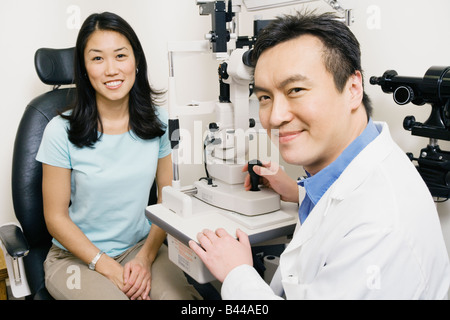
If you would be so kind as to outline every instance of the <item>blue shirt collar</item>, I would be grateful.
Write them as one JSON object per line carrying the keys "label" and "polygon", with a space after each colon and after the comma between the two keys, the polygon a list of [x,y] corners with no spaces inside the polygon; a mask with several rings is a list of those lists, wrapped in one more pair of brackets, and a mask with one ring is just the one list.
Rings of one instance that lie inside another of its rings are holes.
{"label": "blue shirt collar", "polygon": [[314,206],[320,200],[323,195],[329,188],[339,177],[341,174],[356,156],[373,140],[379,135],[379,132],[371,118],[364,130],[341,154],[336,160],[313,176],[312,176],[307,172],[308,177],[297,182],[299,185],[304,187],[307,195]]}

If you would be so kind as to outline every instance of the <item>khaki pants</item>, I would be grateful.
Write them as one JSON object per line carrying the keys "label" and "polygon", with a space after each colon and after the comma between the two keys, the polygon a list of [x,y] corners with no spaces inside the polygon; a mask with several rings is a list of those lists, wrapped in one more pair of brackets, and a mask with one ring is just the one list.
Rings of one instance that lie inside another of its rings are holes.
{"label": "khaki pants", "polygon": [[[127,300],[128,298],[119,288],[108,279],[96,271],[89,270],[87,265],[69,252],[61,249],[53,244],[44,263],[45,277],[46,288],[55,299],[68,300]],[[150,295],[150,299],[181,300],[201,299],[201,297],[191,284],[188,283],[182,271],[173,263],[168,259],[168,250],[166,245],[162,245],[154,262],[151,269],[152,279]],[[124,265],[129,261],[133,259],[143,245],[143,241],[113,259]]]}

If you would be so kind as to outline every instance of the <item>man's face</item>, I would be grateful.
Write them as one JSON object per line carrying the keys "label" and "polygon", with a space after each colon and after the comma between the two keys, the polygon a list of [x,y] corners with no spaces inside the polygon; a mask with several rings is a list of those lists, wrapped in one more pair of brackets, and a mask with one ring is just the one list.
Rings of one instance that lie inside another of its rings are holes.
{"label": "man's face", "polygon": [[323,61],[323,54],[324,46],[318,38],[310,35],[305,35],[279,44],[263,52],[259,58],[255,70],[255,87],[254,91],[260,103],[260,110],[259,114],[261,123],[276,145],[278,141],[280,153],[286,162],[303,166],[310,174],[315,174],[335,160],[339,155],[359,134],[351,121],[351,115],[355,110],[355,103],[353,99],[354,88],[353,81],[361,81],[359,72],[349,80],[342,93],[337,91],[332,75],[325,68]]}

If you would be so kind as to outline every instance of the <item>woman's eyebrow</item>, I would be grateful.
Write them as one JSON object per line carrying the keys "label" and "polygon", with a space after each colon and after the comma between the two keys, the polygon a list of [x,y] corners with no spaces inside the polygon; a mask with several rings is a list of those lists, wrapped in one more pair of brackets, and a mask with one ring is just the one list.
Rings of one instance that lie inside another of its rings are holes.
{"label": "woman's eyebrow", "polygon": [[[89,50],[88,53],[91,52],[99,53],[103,52],[102,50],[93,48]],[[128,48],[126,47],[120,47],[122,48],[115,49],[114,52],[117,52],[123,50],[128,50]]]}

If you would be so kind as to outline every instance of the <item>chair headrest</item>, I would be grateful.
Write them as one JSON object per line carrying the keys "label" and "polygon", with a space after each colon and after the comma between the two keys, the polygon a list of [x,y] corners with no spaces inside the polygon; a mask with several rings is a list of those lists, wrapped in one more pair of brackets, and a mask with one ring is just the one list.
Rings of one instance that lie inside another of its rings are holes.
{"label": "chair headrest", "polygon": [[74,56],[75,48],[60,49],[42,48],[36,51],[35,56],[35,67],[38,75],[42,82],[49,85],[64,85],[73,84],[74,80],[74,72],[73,68],[74,64]]}

